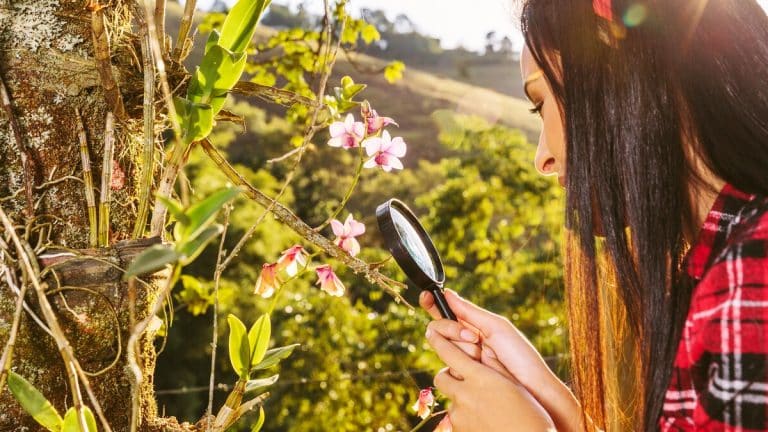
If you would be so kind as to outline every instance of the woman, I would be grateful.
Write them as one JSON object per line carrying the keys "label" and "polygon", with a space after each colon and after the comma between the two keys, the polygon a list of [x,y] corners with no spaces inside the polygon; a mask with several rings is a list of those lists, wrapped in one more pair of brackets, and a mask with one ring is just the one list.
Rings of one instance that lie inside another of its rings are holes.
{"label": "woman", "polygon": [[455,432],[529,430],[768,430],[768,66],[768,16],[754,0],[526,0],[521,17],[526,44],[521,63],[526,93],[544,121],[535,162],[541,174],[557,176],[567,191],[565,258],[572,387],[558,380],[524,336],[508,321],[447,292],[447,299],[461,323],[440,319],[429,293],[419,300],[435,319],[427,329],[427,340],[448,366],[435,377],[435,386],[452,401],[448,412]]}

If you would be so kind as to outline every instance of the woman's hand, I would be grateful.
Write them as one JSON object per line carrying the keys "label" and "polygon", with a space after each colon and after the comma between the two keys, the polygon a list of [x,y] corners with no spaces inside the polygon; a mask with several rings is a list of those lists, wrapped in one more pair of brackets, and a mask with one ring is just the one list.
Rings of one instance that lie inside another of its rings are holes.
{"label": "woman's hand", "polygon": [[[554,375],[538,352],[523,334],[505,318],[481,308],[463,299],[453,291],[447,289],[444,296],[460,322],[442,319],[430,292],[421,293],[420,304],[436,320],[429,324],[428,331],[439,334],[444,338],[451,341],[466,354],[493,369],[501,375],[515,379],[544,407],[560,430],[578,430],[581,424],[581,411],[578,403],[568,388]],[[460,376],[460,371],[453,371]]]}
{"label": "woman's hand", "polygon": [[[434,379],[435,387],[453,401],[447,410],[454,432],[479,432],[517,430],[526,431],[555,431],[555,426],[547,412],[523,386],[511,380],[469,356],[451,341],[442,336],[439,332],[429,330],[427,334],[428,342],[454,373],[448,372],[448,368],[442,370]],[[454,376],[461,375],[461,380]]]}

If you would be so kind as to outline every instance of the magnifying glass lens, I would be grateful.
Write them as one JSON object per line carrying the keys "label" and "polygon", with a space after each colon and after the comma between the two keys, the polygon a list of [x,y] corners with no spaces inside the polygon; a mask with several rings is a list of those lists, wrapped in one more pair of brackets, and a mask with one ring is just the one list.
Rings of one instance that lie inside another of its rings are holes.
{"label": "magnifying glass lens", "polygon": [[437,274],[434,261],[423,242],[422,238],[417,232],[412,225],[398,209],[392,208],[392,218],[396,229],[400,235],[401,241],[407,251],[422,271],[423,271],[432,279],[437,279]]}

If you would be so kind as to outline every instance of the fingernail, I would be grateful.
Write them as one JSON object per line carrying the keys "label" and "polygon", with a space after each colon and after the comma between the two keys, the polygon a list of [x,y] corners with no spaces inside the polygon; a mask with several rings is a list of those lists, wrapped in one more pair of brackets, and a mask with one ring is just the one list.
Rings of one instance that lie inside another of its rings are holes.
{"label": "fingernail", "polygon": [[429,328],[428,327],[425,333],[425,337],[428,338],[431,336],[432,332],[433,331]]}
{"label": "fingernail", "polygon": [[427,293],[426,291],[422,291],[419,296],[420,301],[423,301],[426,297]]}
{"label": "fingernail", "polygon": [[477,334],[467,329],[462,329],[460,332],[460,337],[466,341],[471,342],[476,342],[477,340]]}

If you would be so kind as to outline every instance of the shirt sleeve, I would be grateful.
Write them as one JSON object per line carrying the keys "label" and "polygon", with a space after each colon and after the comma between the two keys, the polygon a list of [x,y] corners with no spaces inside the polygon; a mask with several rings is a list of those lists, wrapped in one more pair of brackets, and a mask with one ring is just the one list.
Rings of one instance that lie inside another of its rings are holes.
{"label": "shirt sleeve", "polygon": [[752,238],[745,241],[728,246],[705,275],[697,289],[701,290],[695,320],[702,330],[703,352],[697,366],[692,372],[698,396],[693,418],[696,430],[715,431],[768,431],[768,239]]}

